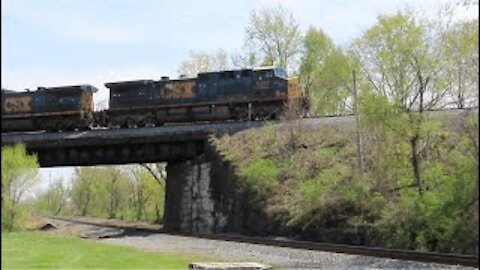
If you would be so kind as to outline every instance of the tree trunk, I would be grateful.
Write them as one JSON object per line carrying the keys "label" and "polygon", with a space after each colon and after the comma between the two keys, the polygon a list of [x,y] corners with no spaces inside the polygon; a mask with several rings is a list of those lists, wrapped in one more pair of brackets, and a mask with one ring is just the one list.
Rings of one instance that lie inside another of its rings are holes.
{"label": "tree trunk", "polygon": [[88,211],[88,208],[90,200],[90,194],[91,196],[90,192],[89,187],[86,192],[87,192],[86,194],[86,198],[83,209],[82,210],[81,214],[82,216],[86,216]]}
{"label": "tree trunk", "polygon": [[414,179],[420,195],[424,194],[423,193],[422,182],[420,168],[420,160],[418,150],[419,135],[415,135],[410,139],[411,151],[411,160],[413,171]]}
{"label": "tree trunk", "polygon": [[155,223],[161,223],[161,218],[160,211],[158,203],[155,204],[156,214],[156,219]]}
{"label": "tree trunk", "polygon": [[413,128],[413,135],[410,139],[411,153],[411,160],[413,172],[414,180],[417,186],[419,194],[423,196],[423,186],[421,174],[421,159],[419,151],[419,145],[421,138],[420,133],[420,129],[423,119],[423,113],[424,109],[423,105],[424,99],[424,94],[427,87],[428,81],[428,76],[425,80],[420,71],[417,71],[417,77],[419,84],[419,105],[418,116],[416,116],[414,112],[410,112],[410,121]]}
{"label": "tree trunk", "polygon": [[361,174],[362,178],[364,178],[365,170],[364,165],[363,148],[362,137],[360,131],[359,110],[359,103],[357,87],[356,82],[356,77],[355,70],[352,70],[353,76],[354,108],[355,112],[356,128],[356,136],[357,150],[358,164],[358,168]]}
{"label": "tree trunk", "polygon": [[117,181],[117,177],[114,175],[112,179],[110,197],[109,218],[111,219],[116,217],[116,210],[118,206],[118,195],[116,183]]}
{"label": "tree trunk", "polygon": [[1,209],[3,212],[4,208],[4,185],[2,180],[1,185]]}
{"label": "tree trunk", "polygon": [[463,109],[464,107],[464,97],[462,91],[462,84],[461,79],[462,81],[461,74],[461,68],[459,68],[458,73],[458,109]]}

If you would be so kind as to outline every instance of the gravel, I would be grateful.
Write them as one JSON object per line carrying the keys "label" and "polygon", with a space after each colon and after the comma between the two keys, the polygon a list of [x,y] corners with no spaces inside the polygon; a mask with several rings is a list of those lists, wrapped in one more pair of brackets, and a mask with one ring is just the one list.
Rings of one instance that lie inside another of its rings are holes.
{"label": "gravel", "polygon": [[173,235],[162,233],[136,232],[127,232],[123,230],[56,220],[46,219],[56,225],[58,229],[53,230],[53,233],[74,235],[85,238],[90,238],[99,242],[132,247],[146,251],[173,254],[188,254],[202,257],[211,258],[211,262],[256,262],[271,265],[276,269],[396,269],[478,269],[478,268],[418,262],[336,253],[279,247],[215,240]]}
{"label": "gravel", "polygon": [[218,259],[218,261],[242,261],[257,262],[271,265],[278,269],[476,269],[470,267],[454,266],[439,264],[425,263],[352,255],[287,248],[243,243],[230,242],[164,234],[139,234],[135,235],[102,239],[101,242],[130,246],[154,252],[174,252],[203,255]]}

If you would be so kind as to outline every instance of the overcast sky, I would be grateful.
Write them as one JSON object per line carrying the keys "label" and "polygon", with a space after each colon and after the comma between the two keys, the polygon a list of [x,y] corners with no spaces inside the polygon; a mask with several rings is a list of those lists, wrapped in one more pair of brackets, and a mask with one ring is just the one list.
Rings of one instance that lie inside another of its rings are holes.
{"label": "overcast sky", "polygon": [[[200,1],[116,0],[79,1],[75,0],[2,0],[2,52],[1,73],[2,87],[12,90],[35,89],[39,86],[51,86],[81,84],[91,84],[101,89],[94,99],[103,100],[109,94],[102,84],[110,81],[144,79],[158,79],[164,75],[175,77],[180,63],[192,51],[202,50],[209,52],[222,48],[230,52],[240,49],[243,41],[244,28],[248,24],[249,14],[252,9],[281,4],[294,15],[302,30],[307,29],[310,25],[320,27],[333,38],[336,43],[342,45],[347,44],[374,23],[378,14],[392,13],[406,5],[431,10],[443,2],[459,2],[455,0],[303,0],[204,0]],[[72,168],[61,170],[42,170],[44,176],[53,171],[53,177],[60,174],[68,175]],[[470,13],[479,12],[471,9]]]}

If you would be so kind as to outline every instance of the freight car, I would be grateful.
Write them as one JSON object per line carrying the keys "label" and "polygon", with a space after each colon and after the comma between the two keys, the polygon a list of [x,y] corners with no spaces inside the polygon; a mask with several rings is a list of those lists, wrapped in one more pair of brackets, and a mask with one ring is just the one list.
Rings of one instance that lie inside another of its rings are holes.
{"label": "freight car", "polygon": [[294,101],[302,99],[297,78],[287,78],[286,72],[282,68],[266,67],[261,68],[199,73],[196,78],[185,78],[170,80],[167,76],[158,81],[144,80],[107,83],[105,85],[110,91],[109,109],[104,114],[103,124],[116,127],[129,127],[155,125],[161,125],[168,122],[186,122],[232,120],[256,120],[275,119],[283,110],[287,101]]}
{"label": "freight car", "polygon": [[23,92],[19,92],[2,89],[1,94],[2,128],[2,132],[13,131],[54,130],[64,130],[85,129],[90,127],[93,123],[93,93],[98,90],[90,85],[77,85],[75,86],[68,86],[48,88],[40,87],[35,91],[28,90]]}

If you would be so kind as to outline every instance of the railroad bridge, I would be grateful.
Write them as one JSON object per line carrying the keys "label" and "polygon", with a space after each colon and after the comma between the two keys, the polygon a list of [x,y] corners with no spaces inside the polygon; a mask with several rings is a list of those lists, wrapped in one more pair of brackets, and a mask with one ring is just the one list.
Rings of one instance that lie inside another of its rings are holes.
{"label": "railroad bridge", "polygon": [[[167,162],[167,174],[165,199],[164,228],[168,230],[191,233],[229,232],[240,233],[250,230],[262,230],[258,220],[249,221],[257,209],[249,202],[247,197],[239,188],[234,168],[218,154],[209,142],[210,136],[221,136],[227,134],[233,134],[240,131],[265,126],[261,120],[251,122],[230,122],[166,125],[158,127],[152,127],[125,129],[96,129],[84,131],[51,133],[41,132],[6,133],[1,135],[2,146],[17,143],[24,143],[28,151],[37,155],[41,167],[83,166]],[[280,129],[301,123],[302,128],[314,128],[320,125],[329,124],[351,127],[354,120],[353,117],[331,117],[325,118],[296,120],[292,123],[282,122],[273,123]]]}
{"label": "railroad bridge", "polygon": [[192,125],[167,125],[159,127],[153,127],[129,129],[97,129],[84,131],[52,133],[40,132],[2,134],[1,138],[2,146],[21,142],[26,145],[28,151],[37,155],[41,167],[70,166],[83,166],[117,164],[144,163],[167,162],[167,178],[165,200],[164,226],[167,230],[187,232],[210,232],[239,231],[241,227],[241,195],[237,192],[232,169],[209,146],[209,136],[220,136],[224,134],[232,134],[239,131],[263,126],[264,122],[223,122],[221,123],[204,123]]}
{"label": "railroad bridge", "polygon": [[13,133],[1,134],[1,140],[2,146],[19,142],[25,144],[28,151],[36,153],[41,167],[76,166],[164,162],[175,162],[188,160],[198,156],[204,152],[209,136],[231,134],[245,129],[263,126],[263,122],[228,122],[226,123],[210,123],[191,125],[167,125],[159,127],[134,128],[130,129],[98,129],[74,132],[47,133],[43,132]]}
{"label": "railroad bridge", "polygon": [[[209,144],[209,135],[218,136],[235,133],[246,129],[262,127],[264,122],[224,122],[220,123],[203,123],[192,125],[168,125],[157,127],[130,129],[101,129],[75,132],[55,133],[31,132],[33,133],[1,134],[2,146],[19,142],[25,143],[28,151],[36,153],[41,167],[66,166],[80,166],[139,163],[167,162],[167,175],[165,201],[164,226],[167,230],[186,232],[236,232],[241,233],[248,215],[246,199],[238,189],[236,183],[236,176],[233,169]],[[354,126],[354,117],[333,117],[301,120],[302,129],[313,128],[323,125],[331,125],[348,129]],[[462,121],[457,120],[466,113],[462,110],[451,111],[429,112],[428,117],[435,117],[453,125],[461,125]],[[284,123],[276,123],[279,129]],[[478,114],[477,108],[474,112]]]}

